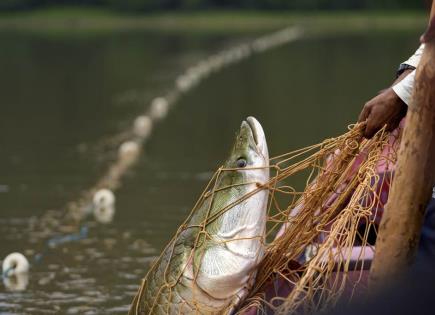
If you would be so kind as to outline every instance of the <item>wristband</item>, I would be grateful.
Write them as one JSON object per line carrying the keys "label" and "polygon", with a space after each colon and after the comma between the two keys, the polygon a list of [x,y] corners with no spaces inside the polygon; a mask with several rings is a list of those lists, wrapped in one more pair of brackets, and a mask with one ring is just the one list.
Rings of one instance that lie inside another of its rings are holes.
{"label": "wristband", "polygon": [[402,63],[404,64],[400,64],[400,65],[396,72],[396,80],[404,71],[409,70],[413,70],[417,69],[415,67],[408,64]]}

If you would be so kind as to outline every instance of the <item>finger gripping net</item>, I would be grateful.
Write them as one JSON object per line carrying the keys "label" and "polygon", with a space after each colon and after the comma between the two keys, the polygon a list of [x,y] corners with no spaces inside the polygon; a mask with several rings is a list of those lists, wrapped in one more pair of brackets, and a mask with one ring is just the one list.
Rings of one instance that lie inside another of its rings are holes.
{"label": "finger gripping net", "polygon": [[[210,181],[190,214],[148,272],[132,305],[130,314],[290,314],[294,313],[301,314],[322,310],[333,305],[340,299],[350,299],[367,287],[366,278],[375,243],[377,227],[392,183],[400,138],[400,129],[390,133],[380,130],[370,141],[361,137],[362,125],[351,125],[347,133],[335,138],[327,139],[321,143],[271,158],[269,168],[271,176],[267,183],[236,180],[232,173],[238,174],[255,170],[219,168]],[[241,230],[225,234],[215,232],[232,216],[233,221],[249,219],[244,217],[259,200],[263,193],[267,196],[267,215],[258,217],[258,227],[255,233],[247,234]],[[253,261],[253,265],[245,271],[243,289],[232,293],[233,298],[227,300],[224,293],[219,295],[208,287],[209,273],[213,275],[214,286],[221,286],[230,290],[233,279],[228,276],[238,277],[237,268]],[[216,257],[216,266],[209,262],[212,254]],[[229,264],[235,275],[228,273],[225,264]],[[243,208],[244,212],[233,212],[236,207]],[[244,247],[244,252],[237,251]]]}

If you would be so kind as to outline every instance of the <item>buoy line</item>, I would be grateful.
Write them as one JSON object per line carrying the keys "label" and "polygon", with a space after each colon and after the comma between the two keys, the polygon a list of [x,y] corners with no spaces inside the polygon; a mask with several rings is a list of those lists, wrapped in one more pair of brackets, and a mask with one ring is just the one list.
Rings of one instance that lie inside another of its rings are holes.
{"label": "buoy line", "polygon": [[[203,81],[211,75],[229,66],[248,58],[253,55],[267,51],[299,39],[303,33],[299,27],[289,27],[258,38],[248,43],[240,44],[211,55],[188,68],[181,74],[176,77],[174,85],[165,95],[154,98],[151,102],[146,112],[141,114],[135,118],[130,129],[118,135],[123,141],[118,148],[118,154],[116,160],[110,164],[106,172],[97,182],[95,186],[85,191],[79,199],[67,204],[64,211],[47,211],[45,215],[39,218],[40,225],[46,228],[47,248],[53,248],[66,243],[80,240],[87,237],[88,229],[87,225],[79,225],[85,218],[92,215],[98,223],[105,224],[112,222],[115,214],[115,192],[121,184],[121,178],[137,161],[147,140],[151,137],[155,125],[166,117],[182,96],[198,86]],[[5,258],[2,265],[2,274],[3,282],[8,289],[18,291],[25,290],[28,283],[28,272],[31,265],[23,254],[15,252]],[[72,233],[68,233],[50,238],[51,226],[53,230],[58,227],[61,220],[73,221],[77,229]],[[33,258],[36,263],[40,261],[44,253],[37,253]],[[16,277],[15,281],[11,281],[12,277]]]}

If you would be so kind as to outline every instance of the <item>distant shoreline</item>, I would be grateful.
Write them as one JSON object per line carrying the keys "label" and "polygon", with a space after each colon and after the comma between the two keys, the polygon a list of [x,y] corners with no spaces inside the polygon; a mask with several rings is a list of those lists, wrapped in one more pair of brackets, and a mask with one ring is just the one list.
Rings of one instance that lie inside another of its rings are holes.
{"label": "distant shoreline", "polygon": [[209,11],[181,12],[165,12],[149,14],[129,15],[101,9],[53,8],[26,12],[0,13],[0,30],[16,30],[36,32],[100,32],[122,30],[149,30],[199,32],[251,32],[269,31],[292,25],[301,25],[307,32],[314,33],[337,32],[337,33],[373,31],[399,31],[424,29],[428,17],[425,12],[375,12],[371,11],[349,12],[271,12],[249,11]]}

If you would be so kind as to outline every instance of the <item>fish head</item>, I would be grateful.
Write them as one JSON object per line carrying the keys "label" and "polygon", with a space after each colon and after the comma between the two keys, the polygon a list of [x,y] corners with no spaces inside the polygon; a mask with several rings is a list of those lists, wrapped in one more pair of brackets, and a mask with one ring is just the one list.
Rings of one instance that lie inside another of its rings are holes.
{"label": "fish head", "polygon": [[244,121],[243,121],[238,132],[232,149],[229,157],[224,164],[224,168],[229,169],[236,169],[239,174],[245,174],[245,177],[254,177],[263,182],[268,180],[269,175],[269,154],[265,134],[261,125],[254,117],[249,117]]}
{"label": "fish head", "polygon": [[[248,249],[259,239],[263,238],[268,197],[268,191],[267,184],[269,180],[269,154],[265,134],[261,125],[254,117],[249,117],[242,122],[230,154],[224,165],[223,170],[217,184],[217,191],[210,213],[219,215],[219,219],[210,225],[209,233],[220,239],[225,239],[229,241],[225,246],[229,248],[244,247],[242,251],[252,251]],[[242,241],[237,241],[237,238],[254,238],[254,242],[250,239]]]}

